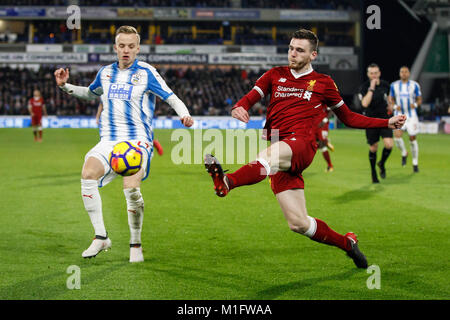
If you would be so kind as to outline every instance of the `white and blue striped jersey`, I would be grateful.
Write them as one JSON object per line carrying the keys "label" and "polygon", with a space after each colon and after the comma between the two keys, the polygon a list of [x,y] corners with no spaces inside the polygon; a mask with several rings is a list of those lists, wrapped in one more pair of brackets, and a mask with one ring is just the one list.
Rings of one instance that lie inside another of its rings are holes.
{"label": "white and blue striped jersey", "polygon": [[390,96],[394,98],[396,105],[401,107],[400,111],[394,109],[394,115],[405,114],[410,118],[417,117],[417,113],[415,108],[411,108],[411,104],[416,103],[416,99],[421,96],[421,92],[419,84],[415,81],[409,79],[405,84],[401,80],[397,80],[391,84],[390,89]]}
{"label": "white and blue striped jersey", "polygon": [[153,143],[153,134],[152,121],[155,109],[156,95],[163,100],[174,94],[153,66],[136,59],[130,68],[120,70],[117,62],[107,66],[102,67],[97,74],[96,79],[89,85],[89,90],[100,97],[103,105],[103,110],[101,114],[99,125],[101,140],[110,141],[137,140],[145,140]]}

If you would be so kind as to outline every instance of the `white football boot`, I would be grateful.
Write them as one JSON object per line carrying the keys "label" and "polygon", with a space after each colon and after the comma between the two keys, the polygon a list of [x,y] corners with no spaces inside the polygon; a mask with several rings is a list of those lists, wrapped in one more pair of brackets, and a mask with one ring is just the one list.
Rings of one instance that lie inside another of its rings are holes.
{"label": "white football boot", "polygon": [[82,257],[85,258],[90,258],[95,257],[98,253],[102,251],[106,251],[111,248],[112,243],[110,239],[108,238],[104,239],[94,238],[93,242],[91,244],[88,249],[87,249],[82,253]]}
{"label": "white football boot", "polygon": [[139,262],[143,262],[144,260],[142,248],[141,246],[134,245],[130,245],[130,257],[129,262],[132,263]]}

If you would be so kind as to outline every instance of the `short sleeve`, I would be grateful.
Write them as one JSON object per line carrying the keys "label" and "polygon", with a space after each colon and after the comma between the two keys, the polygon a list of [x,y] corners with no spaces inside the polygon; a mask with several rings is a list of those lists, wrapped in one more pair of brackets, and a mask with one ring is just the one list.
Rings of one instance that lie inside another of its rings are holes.
{"label": "short sleeve", "polygon": [[415,88],[414,92],[416,97],[418,97],[422,96],[419,84],[417,83],[415,83]]}
{"label": "short sleeve", "polygon": [[147,73],[148,77],[147,89],[162,99],[165,100],[170,96],[174,93],[173,92],[168,86],[164,80],[159,73],[155,70],[149,69],[145,69]]}
{"label": "short sleeve", "polygon": [[391,97],[395,97],[394,83],[393,82],[390,86],[390,95]]}
{"label": "short sleeve", "polygon": [[325,81],[324,96],[325,104],[330,107],[331,110],[338,108],[344,104],[344,102],[340,94],[337,86],[333,80],[329,77],[327,77]]}
{"label": "short sleeve", "polygon": [[95,79],[94,80],[89,86],[89,90],[95,94],[95,95],[100,96],[103,94],[103,90],[101,80],[101,74],[104,68],[103,66],[98,72]]}
{"label": "short sleeve", "polygon": [[270,70],[266,72],[258,79],[257,80],[254,87],[255,90],[258,91],[262,98],[269,94],[271,92],[271,88],[273,71],[275,69],[270,69]]}

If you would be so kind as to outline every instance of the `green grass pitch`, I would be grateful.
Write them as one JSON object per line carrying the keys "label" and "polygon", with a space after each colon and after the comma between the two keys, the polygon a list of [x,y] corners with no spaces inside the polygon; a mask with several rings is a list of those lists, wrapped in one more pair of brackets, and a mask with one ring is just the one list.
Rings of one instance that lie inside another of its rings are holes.
{"label": "green grass pitch", "polygon": [[[356,268],[340,249],[316,243],[290,231],[266,180],[256,185],[233,190],[225,199],[215,196],[210,178],[202,165],[174,165],[170,159],[171,130],[156,130],[156,136],[165,148],[165,156],[154,155],[149,179],[141,187],[145,202],[143,242],[145,263],[129,264],[129,235],[125,202],[120,178],[101,189],[105,223],[113,244],[112,250],[100,253],[96,258],[84,260],[80,253],[89,246],[93,236],[93,230],[80,196],[80,173],[85,153],[99,140],[97,130],[71,129],[49,129],[44,131],[44,143],[34,143],[31,129],[1,129],[0,188],[1,200],[0,231],[2,239],[0,246],[0,299],[235,299],[448,299],[450,295],[450,200],[450,135],[419,135],[420,173],[413,174],[410,159],[407,167],[401,168],[399,149],[394,149],[387,163],[387,178],[375,186],[370,183],[368,151],[363,130],[332,130],[329,136],[336,149],[331,155],[335,168],[334,173],[324,173],[326,165],[319,152],[305,173],[307,206],[310,215],[324,220],[336,231],[342,233],[353,231],[359,236],[361,250],[366,254],[369,264],[379,266],[381,289],[368,289],[367,282],[371,274]],[[79,266],[81,288],[69,290],[66,284],[71,274],[66,272],[70,266]],[[224,166],[234,171],[241,165],[235,164]]]}

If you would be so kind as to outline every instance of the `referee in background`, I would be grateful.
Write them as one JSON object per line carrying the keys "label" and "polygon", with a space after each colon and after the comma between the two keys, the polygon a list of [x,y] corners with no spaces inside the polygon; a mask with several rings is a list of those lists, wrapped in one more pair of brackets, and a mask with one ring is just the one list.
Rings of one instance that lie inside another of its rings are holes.
{"label": "referee in background", "polygon": [[[379,66],[373,63],[367,67],[367,72],[368,80],[362,84],[359,90],[359,99],[360,99],[364,114],[369,117],[388,118],[392,111],[388,109],[388,98],[390,86],[388,82],[380,79],[381,73]],[[371,167],[372,181],[374,183],[379,183],[376,168],[377,165],[380,171],[380,175],[383,180],[386,176],[385,163],[391,153],[393,146],[393,133],[392,129],[386,128],[372,128],[366,130],[367,143],[369,144],[369,159]],[[381,159],[377,164],[377,158],[378,142],[381,136],[383,140],[384,146]]]}

